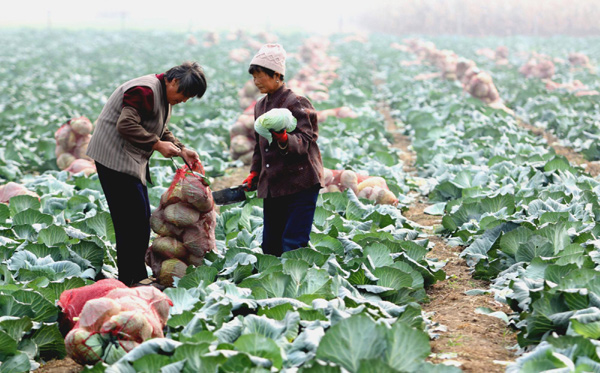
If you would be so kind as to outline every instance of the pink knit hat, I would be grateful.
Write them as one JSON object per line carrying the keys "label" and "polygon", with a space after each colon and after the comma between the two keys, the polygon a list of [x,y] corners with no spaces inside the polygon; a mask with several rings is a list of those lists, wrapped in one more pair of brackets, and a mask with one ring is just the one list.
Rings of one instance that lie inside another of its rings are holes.
{"label": "pink knit hat", "polygon": [[285,64],[286,52],[280,44],[266,44],[262,46],[258,52],[253,58],[250,64],[252,65],[256,65],[270,69],[284,76],[285,74]]}

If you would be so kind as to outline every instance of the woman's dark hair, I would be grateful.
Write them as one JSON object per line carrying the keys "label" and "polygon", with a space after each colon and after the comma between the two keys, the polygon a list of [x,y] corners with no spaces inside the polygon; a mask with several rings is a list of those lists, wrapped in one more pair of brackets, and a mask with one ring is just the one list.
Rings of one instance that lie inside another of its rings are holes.
{"label": "woman's dark hair", "polygon": [[207,88],[207,82],[202,67],[196,62],[187,61],[178,66],[173,67],[165,72],[165,79],[171,81],[177,78],[179,83],[178,88],[178,93],[182,93],[187,97],[194,97],[201,98],[204,94]]}
{"label": "woman's dark hair", "polygon": [[[273,78],[276,72],[263,66],[253,64],[249,66],[249,71],[248,69],[249,74],[255,74],[253,73],[263,72],[265,73],[272,78]],[[282,81],[284,80],[284,76],[280,74],[279,73],[281,82]]]}

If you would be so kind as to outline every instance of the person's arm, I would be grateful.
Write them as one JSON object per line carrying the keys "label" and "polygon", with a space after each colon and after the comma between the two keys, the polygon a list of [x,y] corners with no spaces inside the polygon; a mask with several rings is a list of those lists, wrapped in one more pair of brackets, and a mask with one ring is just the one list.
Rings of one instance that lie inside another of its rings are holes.
{"label": "person's arm", "polygon": [[143,119],[149,118],[154,115],[154,94],[151,88],[146,86],[136,86],[127,90],[124,94],[121,114],[117,122],[117,130],[122,137],[133,144],[142,149],[148,151],[152,150],[155,144],[160,140],[158,136],[145,130],[141,123]]}
{"label": "person's arm", "polygon": [[125,106],[122,110],[121,114],[117,122],[117,130],[123,138],[140,148],[147,151],[156,150],[166,157],[179,156],[182,152],[188,156],[188,162],[198,158],[197,153],[194,158],[195,152],[186,149],[182,149],[174,143],[170,141],[164,141],[159,139],[158,135],[146,131],[141,124],[141,118],[138,112],[133,108],[129,106]]}
{"label": "person's arm", "polygon": [[145,130],[141,123],[141,117],[136,109],[130,106],[124,106],[118,119],[116,127],[119,134],[126,140],[144,150],[148,151],[152,150],[154,145],[160,140],[158,136]]}
{"label": "person's arm", "polygon": [[124,93],[122,111],[117,123],[117,130],[123,138],[146,151],[156,150],[166,157],[171,157],[180,155],[187,156],[186,160],[191,163],[199,159],[197,153],[192,150],[185,149],[182,143],[166,128],[162,138],[155,134],[147,131],[141,124],[143,118],[151,117],[154,113],[154,95],[151,88],[144,86],[137,86],[131,88]]}
{"label": "person's arm", "polygon": [[184,144],[182,144],[180,140],[176,138],[168,128],[166,128],[162,137],[160,140],[163,141],[168,141],[173,143],[177,146],[182,149],[185,147]]}

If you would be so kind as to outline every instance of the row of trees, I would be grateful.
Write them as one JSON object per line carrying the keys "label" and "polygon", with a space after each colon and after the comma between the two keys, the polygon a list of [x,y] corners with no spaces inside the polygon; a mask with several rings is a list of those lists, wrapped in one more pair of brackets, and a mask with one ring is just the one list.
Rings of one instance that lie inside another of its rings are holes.
{"label": "row of trees", "polygon": [[374,5],[360,16],[359,21],[363,27],[371,31],[399,34],[427,34],[490,35],[507,36],[512,35],[531,35],[540,36],[563,35],[583,36],[600,35],[600,0],[594,0],[418,0],[390,0]]}

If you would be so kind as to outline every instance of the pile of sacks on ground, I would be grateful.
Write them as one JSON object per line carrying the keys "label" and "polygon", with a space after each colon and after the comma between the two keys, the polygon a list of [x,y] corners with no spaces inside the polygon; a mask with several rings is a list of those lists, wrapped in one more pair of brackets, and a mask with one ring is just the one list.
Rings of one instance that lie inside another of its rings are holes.
{"label": "pile of sacks on ground", "polygon": [[574,80],[570,82],[564,83],[558,83],[548,79],[544,82],[546,82],[546,87],[549,91],[553,91],[558,89],[562,89],[572,93],[576,96],[591,96],[600,95],[599,91],[590,89],[584,84],[578,80]]}
{"label": "pile of sacks on ground", "polygon": [[299,95],[305,96],[314,101],[323,101],[329,99],[329,94],[328,87],[337,77],[336,71],[340,64],[339,58],[327,55],[330,45],[329,39],[317,36],[306,39],[299,48],[297,54],[291,54],[301,61],[301,68],[294,77],[288,81],[287,86]]}
{"label": "pile of sacks on ground", "polygon": [[493,61],[495,61],[496,65],[509,65],[508,57],[510,52],[506,46],[498,46],[495,50],[490,48],[481,48],[476,51],[476,55],[481,55]]}
{"label": "pile of sacks on ground", "polygon": [[590,73],[595,73],[595,67],[592,65],[588,56],[582,53],[578,52],[573,52],[568,55],[568,60],[574,70],[581,68],[588,69]]}
{"label": "pile of sacks on ground", "polygon": [[86,155],[88,146],[92,135],[93,125],[89,119],[84,116],[75,118],[71,119],[59,127],[55,134],[56,145],[55,154],[57,158],[57,165],[59,169],[68,171],[72,174],[82,172],[87,176],[97,172],[93,160]]}
{"label": "pile of sacks on ground", "polygon": [[[555,62],[560,63],[566,63],[563,60],[555,58],[553,59],[546,55],[533,53],[528,60],[518,71],[527,78],[537,78],[546,83],[546,89],[552,91],[560,89],[565,90],[577,96],[591,96],[600,95],[599,91],[590,89],[584,84],[578,80],[563,83],[559,83],[552,80],[555,72]],[[581,53],[571,53],[568,57],[568,61],[571,65],[573,69],[582,68],[589,69],[592,73],[594,69],[587,56]]]}
{"label": "pile of sacks on ground", "polygon": [[[439,72],[418,76],[414,79],[419,80],[439,77],[449,80],[457,80],[461,82],[464,90],[474,97],[493,107],[501,108],[505,108],[497,89],[490,74],[479,69],[474,61],[459,57],[454,51],[446,50],[440,50],[431,42],[422,41],[417,39],[405,39],[406,46],[402,46],[396,43],[392,45],[393,48],[410,52],[416,55],[418,64],[430,64],[438,68]],[[501,49],[499,53],[506,56],[508,55],[508,50]]]}
{"label": "pile of sacks on ground", "polygon": [[36,193],[27,189],[24,185],[18,183],[12,182],[7,182],[9,183],[0,186],[0,203],[8,204],[10,199],[10,198],[21,195],[29,195],[40,199],[39,195]]}
{"label": "pile of sacks on ground", "polygon": [[[203,35],[203,40],[202,46],[208,48],[216,45],[219,44],[220,40],[219,34],[215,32],[208,32]],[[190,46],[194,46],[199,45],[198,39],[192,34],[189,34],[185,42],[186,45]]]}
{"label": "pile of sacks on ground", "polygon": [[253,101],[244,111],[230,128],[230,154],[233,159],[242,161],[245,165],[249,165],[252,161],[252,157],[256,143],[254,131],[254,107],[257,101]]}
{"label": "pile of sacks on ground", "polygon": [[255,36],[259,39],[254,38],[239,30],[226,35],[228,40],[244,40],[247,47],[243,47],[232,49],[229,53],[229,58],[238,63],[248,63],[252,55],[252,51],[259,50],[264,43],[276,43],[278,39],[277,35],[266,32],[260,32]]}
{"label": "pile of sacks on ground", "polygon": [[59,326],[65,336],[65,344],[67,355],[78,363],[92,365],[102,361],[108,364],[113,364],[127,353],[148,339],[164,337],[163,330],[167,322],[172,301],[164,294],[153,286],[144,286],[129,288],[119,281],[112,279],[105,279],[84,287],[63,291],[57,303],[61,310]]}
{"label": "pile of sacks on ground", "polygon": [[324,185],[319,193],[327,193],[342,192],[350,188],[359,198],[364,198],[373,201],[378,204],[385,204],[396,205],[398,201],[397,197],[390,191],[384,178],[377,176],[371,176],[349,170],[333,170],[325,168],[323,178]]}
{"label": "pile of sacks on ground", "polygon": [[214,202],[210,188],[204,178],[199,175],[205,173],[200,162],[195,162],[191,171],[185,166],[177,170],[176,174],[169,188],[161,197],[159,206],[152,214],[150,220],[151,228],[157,235],[146,253],[146,263],[151,267],[153,274],[161,285],[172,286],[175,277],[183,278],[189,265],[202,265],[205,254],[216,249],[215,230],[217,214],[214,209]]}
{"label": "pile of sacks on ground", "polygon": [[532,53],[532,54],[525,64],[522,65],[519,69],[519,73],[527,78],[550,79],[552,78],[555,72],[555,65],[551,58],[545,55],[536,53]]}

